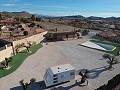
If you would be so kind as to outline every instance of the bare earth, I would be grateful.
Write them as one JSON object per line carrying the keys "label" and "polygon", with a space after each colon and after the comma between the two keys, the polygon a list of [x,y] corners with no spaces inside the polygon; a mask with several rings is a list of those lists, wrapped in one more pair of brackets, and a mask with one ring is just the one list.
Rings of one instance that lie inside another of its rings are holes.
{"label": "bare earth", "polygon": [[[0,90],[23,90],[17,86],[20,86],[19,81],[23,79],[26,81],[28,81],[32,78],[36,78],[38,82],[43,80],[43,78],[46,68],[53,66],[69,63],[78,70],[81,69],[88,69],[93,71],[95,75],[92,78],[88,79],[89,83],[89,85],[87,86],[81,86],[77,84],[76,85],[74,80],[73,80],[67,83],[57,86],[46,89],[45,90],[93,90],[104,84],[109,80],[120,72],[120,64],[113,65],[114,69],[113,71],[107,70],[104,67],[108,65],[106,61],[102,59],[102,54],[103,56],[104,52],[97,51],[92,49],[90,49],[83,47],[82,47],[78,45],[88,40],[90,39],[86,37],[82,39],[76,39],[72,40],[57,42],[52,42],[47,45],[44,43],[43,42],[43,47],[40,49],[33,55],[27,58],[21,66],[16,71],[9,75],[0,79]],[[35,87],[37,88],[32,90],[44,90],[44,88],[43,86],[42,88],[37,84],[38,87]],[[17,87],[17,89],[16,89],[13,87]]]}

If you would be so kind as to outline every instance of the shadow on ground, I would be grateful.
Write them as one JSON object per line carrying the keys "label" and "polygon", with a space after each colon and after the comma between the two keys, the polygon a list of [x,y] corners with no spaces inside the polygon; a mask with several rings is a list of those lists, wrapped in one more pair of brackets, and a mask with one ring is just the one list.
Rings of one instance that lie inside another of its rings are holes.
{"label": "shadow on ground", "polygon": [[[44,85],[44,81],[39,81],[41,82],[37,82],[35,83],[30,85],[30,90],[47,90],[45,89],[50,90],[71,90],[69,89],[73,88],[77,86],[82,87],[87,85],[83,85],[79,82],[77,83],[73,83],[75,84],[69,86],[63,87],[62,84],[65,84],[63,83],[58,85],[53,86],[46,88],[45,83]],[[23,90],[23,87],[21,86],[16,86],[18,87],[14,87],[9,90]],[[70,82],[65,82],[65,83],[69,83]]]}
{"label": "shadow on ground", "polygon": [[[30,89],[31,88],[30,90],[44,90],[46,89],[45,85],[43,81],[39,81],[41,82],[37,82],[35,83],[30,85]],[[9,89],[11,90],[23,90],[23,87],[22,86],[19,86],[15,87]]]}
{"label": "shadow on ground", "polygon": [[94,79],[98,77],[102,72],[109,70],[107,66],[102,66],[104,67],[96,68],[88,71],[91,73],[88,73],[88,78],[90,79]]}

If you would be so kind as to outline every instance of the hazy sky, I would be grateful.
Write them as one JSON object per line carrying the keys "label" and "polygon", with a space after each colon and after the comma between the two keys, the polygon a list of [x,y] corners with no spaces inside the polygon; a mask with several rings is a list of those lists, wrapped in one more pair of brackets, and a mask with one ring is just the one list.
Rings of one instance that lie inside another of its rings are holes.
{"label": "hazy sky", "polygon": [[0,0],[0,11],[26,11],[37,14],[50,15],[56,16],[71,15],[76,15],[93,16],[99,16],[108,17],[113,16],[120,17],[120,0]]}

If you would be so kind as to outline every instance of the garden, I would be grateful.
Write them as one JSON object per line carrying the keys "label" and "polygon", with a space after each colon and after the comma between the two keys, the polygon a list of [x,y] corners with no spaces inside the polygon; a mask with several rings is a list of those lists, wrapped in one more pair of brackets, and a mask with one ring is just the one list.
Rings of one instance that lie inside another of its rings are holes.
{"label": "garden", "polygon": [[[31,46],[30,51],[32,52],[28,53],[27,50],[27,49],[17,53],[16,55],[11,57],[12,59],[12,60],[9,64],[10,68],[8,69],[3,69],[3,65],[1,63],[0,66],[0,78],[1,78],[10,74],[19,68],[19,67],[24,61],[27,57],[37,52],[38,49],[42,47],[42,45],[40,44],[35,45]],[[3,64],[4,64],[4,63],[3,62]]]}

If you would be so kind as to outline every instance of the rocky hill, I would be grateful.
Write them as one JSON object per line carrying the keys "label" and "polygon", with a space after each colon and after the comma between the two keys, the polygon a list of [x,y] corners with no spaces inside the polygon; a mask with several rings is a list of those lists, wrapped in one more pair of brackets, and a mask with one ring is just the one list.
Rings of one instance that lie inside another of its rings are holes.
{"label": "rocky hill", "polygon": [[0,14],[4,17],[19,17],[23,18],[21,17],[28,18],[32,16],[33,15],[28,12],[23,11],[21,12],[9,12],[3,11],[5,12],[0,12]]}

